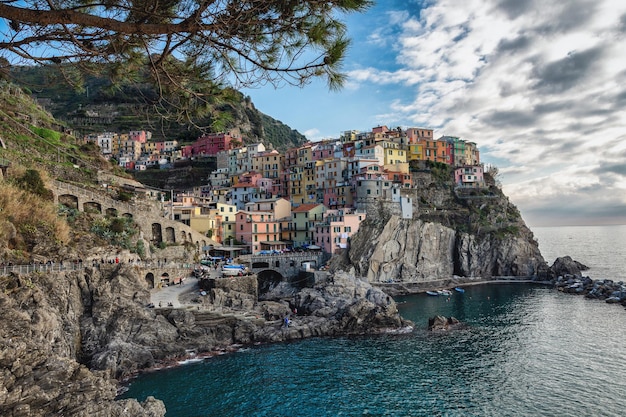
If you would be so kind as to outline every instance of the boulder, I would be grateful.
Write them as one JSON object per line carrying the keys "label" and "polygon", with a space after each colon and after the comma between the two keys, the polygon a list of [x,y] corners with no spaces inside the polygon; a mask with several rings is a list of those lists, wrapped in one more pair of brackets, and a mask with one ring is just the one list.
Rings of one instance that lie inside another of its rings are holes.
{"label": "boulder", "polygon": [[564,276],[569,276],[582,277],[582,271],[585,271],[589,269],[588,267],[581,263],[572,259],[570,256],[566,256],[557,258],[553,264],[549,269],[549,272],[552,278]]}
{"label": "boulder", "polygon": [[459,320],[453,317],[446,317],[439,315],[429,318],[428,326],[428,330],[433,331],[446,331],[459,326],[460,324]]}

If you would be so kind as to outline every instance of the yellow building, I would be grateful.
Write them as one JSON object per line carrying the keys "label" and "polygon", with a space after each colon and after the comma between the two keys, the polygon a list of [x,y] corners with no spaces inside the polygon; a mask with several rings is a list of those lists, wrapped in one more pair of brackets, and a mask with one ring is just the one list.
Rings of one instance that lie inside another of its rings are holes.
{"label": "yellow building", "polygon": [[424,159],[423,143],[413,143],[409,145],[408,146],[408,153],[407,157],[408,161],[423,161]]}
{"label": "yellow building", "polygon": [[142,143],[142,151],[145,153],[150,155],[153,154],[157,153],[157,146],[156,142],[144,142],[146,143]]}
{"label": "yellow building", "polygon": [[131,140],[125,140],[119,142],[119,149],[116,155],[129,157],[132,160],[136,160],[140,158],[141,152],[142,147],[140,142]]}
{"label": "yellow building", "polygon": [[383,146],[384,153],[383,151],[384,158],[383,165],[390,165],[400,163],[407,163],[407,151],[399,144],[395,142],[389,141],[380,141],[376,143]]}
{"label": "yellow building", "polygon": [[236,232],[235,228],[237,208],[236,205],[221,203],[216,203],[216,214],[221,217],[216,225],[214,236],[219,236],[221,242],[225,242],[235,237]]}

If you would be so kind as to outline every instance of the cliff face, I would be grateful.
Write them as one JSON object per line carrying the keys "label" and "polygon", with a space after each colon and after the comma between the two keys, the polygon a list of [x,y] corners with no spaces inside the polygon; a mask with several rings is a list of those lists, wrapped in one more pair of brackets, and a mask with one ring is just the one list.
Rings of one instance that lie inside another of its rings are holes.
{"label": "cliff face", "polygon": [[351,241],[346,263],[354,266],[358,276],[366,277],[369,282],[392,282],[415,283],[449,279],[454,276],[485,279],[500,276],[535,277],[546,274],[547,267],[531,231],[526,227],[517,210],[499,190],[493,189],[486,196],[477,195],[466,198],[459,197],[445,183],[439,185],[432,182],[426,184],[421,194],[412,196],[419,204],[414,203],[413,219],[404,219],[382,205],[369,205],[367,218]]}
{"label": "cliff face", "polygon": [[[0,307],[3,319],[0,324],[0,416],[38,416],[61,415],[84,416],[162,416],[166,412],[162,402],[149,397],[143,405],[134,400],[114,401],[117,391],[117,381],[112,379],[109,372],[101,372],[88,369],[85,353],[83,321],[92,319],[95,305],[94,300],[107,291],[105,284],[100,290],[94,287],[95,283],[86,276],[78,273],[55,275],[36,273],[27,277],[14,275],[0,278]],[[106,321],[106,315],[98,320]],[[109,279],[111,285],[117,280]],[[118,311],[118,307],[110,311]]]}
{"label": "cliff face", "polygon": [[[281,301],[256,302],[257,277],[243,277],[239,280],[219,280],[220,288],[211,291],[211,305],[203,305],[198,295],[188,294],[195,299],[185,308],[149,309],[150,296],[147,283],[135,267],[123,264],[105,264],[100,267],[56,273],[0,276],[0,307],[3,319],[0,323],[0,415],[9,417],[62,415],[81,416],[164,416],[165,408],[161,401],[150,398],[143,403],[132,400],[115,400],[118,379],[129,377],[137,372],[187,356],[192,352],[199,354],[227,348],[232,345],[282,341],[307,337],[366,333],[407,327],[411,324],[400,318],[394,301],[380,290],[348,274],[339,274],[331,280],[320,279],[320,283],[295,295],[292,305]],[[298,314],[287,329],[281,325],[284,317],[293,314],[292,308],[297,308]]]}
{"label": "cliff face", "polygon": [[391,216],[381,229],[372,223],[365,223],[351,243],[349,258],[360,276],[364,276],[371,282],[386,282],[390,281],[409,282],[432,281],[456,276],[488,278],[495,276],[534,276],[540,274],[545,263],[535,242],[524,236],[498,236],[492,235],[478,236],[457,231],[437,223],[401,219],[397,216]]}

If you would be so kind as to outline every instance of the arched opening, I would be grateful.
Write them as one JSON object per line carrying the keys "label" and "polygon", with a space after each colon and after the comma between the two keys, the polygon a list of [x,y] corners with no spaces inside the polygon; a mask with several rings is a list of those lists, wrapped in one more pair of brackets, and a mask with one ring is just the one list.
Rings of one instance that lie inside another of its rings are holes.
{"label": "arched opening", "polygon": [[62,194],[64,195],[59,195],[58,199],[59,203],[60,204],[72,209],[79,210],[78,203],[78,197],[68,194]]}
{"label": "arched opening", "polygon": [[154,274],[153,274],[150,272],[146,274],[145,278],[144,278],[147,284],[149,289],[151,289],[155,288],[154,278]]}
{"label": "arched opening", "polygon": [[181,242],[185,242],[186,240],[186,234],[183,230],[182,232],[181,230],[180,235]]}
{"label": "arched opening", "polygon": [[123,215],[121,216],[131,219],[133,218],[133,215],[130,213],[123,213]]}
{"label": "arched opening", "polygon": [[317,268],[317,260],[313,259],[310,260],[302,261],[300,265],[301,270],[302,269]]}
{"label": "arched opening", "polygon": [[100,203],[94,202],[86,202],[84,203],[83,204],[83,209],[85,212],[92,213],[102,214],[102,208]]}
{"label": "arched opening", "polygon": [[274,289],[278,284],[284,280],[284,278],[279,272],[272,270],[265,270],[257,273],[258,290],[258,294],[261,295],[266,293]]}
{"label": "arched opening", "polygon": [[162,237],[162,233],[161,226],[159,223],[153,223],[152,226],[152,240],[153,244],[157,245],[161,243],[163,241]]}
{"label": "arched opening", "polygon": [[116,217],[118,216],[118,212],[117,209],[113,208],[107,208],[105,212],[105,215],[108,217]]}
{"label": "arched opening", "polygon": [[163,273],[160,278],[160,282],[162,286],[166,286],[170,285],[170,277],[168,273]]}
{"label": "arched opening", "polygon": [[170,243],[174,243],[176,242],[175,235],[175,231],[173,227],[167,227],[165,231],[165,238],[166,242]]}

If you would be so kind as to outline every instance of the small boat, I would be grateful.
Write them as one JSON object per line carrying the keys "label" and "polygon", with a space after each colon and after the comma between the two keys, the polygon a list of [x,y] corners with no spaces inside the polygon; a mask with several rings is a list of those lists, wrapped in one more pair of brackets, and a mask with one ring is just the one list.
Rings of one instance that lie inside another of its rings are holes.
{"label": "small boat", "polygon": [[435,291],[426,291],[426,294],[432,296],[436,296],[440,295],[439,292]]}
{"label": "small boat", "polygon": [[444,289],[445,290],[441,290],[438,292],[442,295],[447,296],[449,296],[453,293],[450,290]]}
{"label": "small boat", "polygon": [[222,274],[225,276],[233,276],[244,275],[247,271],[247,269],[245,265],[233,264],[227,264],[222,267]]}
{"label": "small boat", "polygon": [[466,290],[460,287],[456,287],[454,288],[455,290],[456,291],[460,293],[464,293],[465,291]]}

